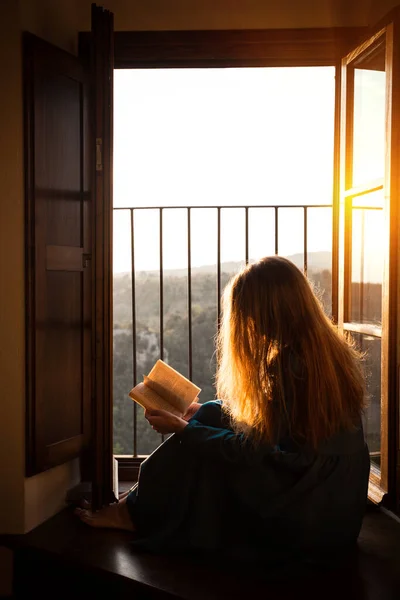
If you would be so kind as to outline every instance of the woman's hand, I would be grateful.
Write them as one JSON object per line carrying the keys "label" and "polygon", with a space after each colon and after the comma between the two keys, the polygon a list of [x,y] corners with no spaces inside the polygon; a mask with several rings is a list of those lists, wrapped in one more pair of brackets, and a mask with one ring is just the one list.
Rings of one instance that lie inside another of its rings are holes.
{"label": "woman's hand", "polygon": [[167,411],[161,410],[145,410],[145,417],[148,421],[154,430],[161,434],[178,433],[184,429],[188,424],[186,420],[175,415]]}
{"label": "woman's hand", "polygon": [[202,405],[198,402],[197,403],[196,401],[191,404],[186,412],[182,417],[185,421],[189,421],[197,412]]}

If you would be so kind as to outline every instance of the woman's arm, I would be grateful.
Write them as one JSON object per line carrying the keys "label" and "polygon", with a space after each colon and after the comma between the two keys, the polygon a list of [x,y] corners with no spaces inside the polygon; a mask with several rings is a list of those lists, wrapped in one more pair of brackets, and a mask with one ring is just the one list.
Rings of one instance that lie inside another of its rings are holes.
{"label": "woman's arm", "polygon": [[252,444],[240,434],[238,434],[229,429],[222,428],[206,425],[199,421],[195,418],[191,419],[187,426],[177,433],[180,442],[187,450],[200,456],[217,461],[220,460],[237,463],[254,463],[258,453]]}
{"label": "woman's arm", "polygon": [[221,409],[221,404],[217,402],[208,402],[197,409],[195,414],[188,422],[165,411],[146,411],[145,416],[155,430],[161,433],[175,433],[180,442],[187,450],[207,459],[220,460],[237,463],[253,463],[260,454],[249,441],[245,439],[243,435],[238,434],[228,427],[224,426]]}

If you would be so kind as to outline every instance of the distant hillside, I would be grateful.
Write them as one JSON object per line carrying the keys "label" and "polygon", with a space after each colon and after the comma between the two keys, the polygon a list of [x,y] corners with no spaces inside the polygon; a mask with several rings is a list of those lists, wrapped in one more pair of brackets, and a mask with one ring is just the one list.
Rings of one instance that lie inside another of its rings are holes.
{"label": "distant hillside", "polygon": [[[331,270],[332,266],[332,255],[330,251],[320,251],[308,253],[308,268],[312,270]],[[226,273],[236,273],[243,263],[239,262],[225,262],[221,264],[221,272]],[[212,265],[206,265],[198,267],[192,267],[192,274],[215,274],[216,270],[216,264]],[[164,271],[164,277],[187,277],[187,269],[168,269]],[[303,265],[303,254],[299,253],[285,257],[290,260],[297,266],[302,269]],[[138,271],[136,275],[158,276],[159,270],[153,270],[151,271]],[[119,278],[124,276],[128,273],[116,273],[114,276]],[[251,258],[249,262],[253,262]]]}

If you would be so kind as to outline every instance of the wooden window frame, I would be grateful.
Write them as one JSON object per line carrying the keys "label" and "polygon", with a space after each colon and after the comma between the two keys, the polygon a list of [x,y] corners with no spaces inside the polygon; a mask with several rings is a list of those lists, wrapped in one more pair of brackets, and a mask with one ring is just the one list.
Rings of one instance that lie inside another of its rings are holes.
{"label": "wooden window frame", "polygon": [[[345,154],[342,158],[341,200],[344,217],[343,229],[344,247],[344,266],[340,308],[340,326],[346,331],[357,334],[367,334],[385,342],[387,334],[387,319],[388,311],[384,304],[385,300],[383,289],[389,284],[387,271],[382,286],[382,327],[364,324],[351,321],[350,313],[352,302],[351,298],[352,242],[353,198],[366,195],[385,189],[388,183],[384,178],[376,181],[369,181],[357,187],[353,185],[353,132],[354,110],[354,77],[355,63],[366,53],[371,52],[383,42],[385,46],[385,61],[387,65],[387,29],[383,28],[355,50],[349,53],[342,61],[342,83],[343,81],[342,105],[345,109],[342,137]],[[388,348],[382,347],[381,352],[382,359],[381,366],[381,466],[379,470],[372,462],[370,475],[369,496],[375,503],[380,503],[388,492],[388,449],[387,431],[388,399],[388,362],[387,358]]]}
{"label": "wooden window frame", "polygon": [[115,69],[128,68],[200,68],[233,67],[335,66],[351,47],[365,36],[366,27],[352,28],[276,29],[242,30],[215,30],[152,32],[115,32],[114,40],[115,46],[114,63]]}
{"label": "wooden window frame", "polygon": [[[338,269],[339,195],[339,181],[337,176],[339,161],[339,144],[338,125],[340,121],[339,112],[340,106],[337,102],[340,88],[340,72],[341,59],[358,40],[364,39],[367,29],[363,27],[343,28],[247,30],[143,32],[114,32],[114,69],[126,68],[137,69],[251,67],[282,67],[333,66],[336,70],[335,101],[334,168],[335,178],[333,188],[333,249],[332,272],[332,304],[333,318],[337,323],[338,313],[338,298],[337,293]],[[119,480],[124,481],[137,481],[140,465],[146,457],[117,456],[119,467]],[[86,54],[89,46],[89,33],[80,33],[80,53]]]}
{"label": "wooden window frame", "polygon": [[[382,504],[397,513],[400,506],[400,487],[399,416],[399,379],[397,346],[400,339],[399,324],[397,316],[398,283],[399,248],[397,240],[399,233],[399,207],[396,201],[389,202],[389,198],[397,199],[400,191],[400,114],[396,107],[400,106],[400,48],[394,46],[394,37],[398,43],[400,32],[400,9],[396,7],[387,15],[369,32],[368,39],[343,60],[341,75],[343,83],[341,103],[343,107],[347,106],[347,113],[342,121],[341,139],[347,148],[352,148],[352,90],[345,84],[347,66],[359,58],[365,52],[377,45],[380,36],[385,36],[385,60],[387,77],[386,90],[386,141],[388,151],[386,155],[385,175],[382,180],[369,182],[356,188],[352,187],[352,159],[351,152],[341,152],[341,179],[340,186],[342,207],[339,226],[341,235],[344,239],[344,253],[345,259],[339,274],[339,327],[357,333],[366,333],[382,339],[381,383],[382,421],[382,466],[381,470],[371,464],[369,496],[374,502]],[[351,262],[351,227],[345,228],[345,216],[349,214],[352,198],[383,189],[385,193],[384,208],[386,213],[385,230],[388,241],[386,251],[384,273],[382,287],[382,328],[349,322]],[[350,95],[350,103],[346,101]],[[350,116],[350,127],[348,121]]]}

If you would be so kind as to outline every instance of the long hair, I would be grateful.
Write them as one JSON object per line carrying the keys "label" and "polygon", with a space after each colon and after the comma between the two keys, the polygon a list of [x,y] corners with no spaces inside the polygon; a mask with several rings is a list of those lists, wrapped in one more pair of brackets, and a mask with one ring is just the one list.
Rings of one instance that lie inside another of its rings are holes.
{"label": "long hair", "polygon": [[272,256],[248,266],[231,280],[224,292],[222,321],[218,339],[217,395],[223,402],[224,410],[230,415],[233,429],[258,442],[276,443],[283,431],[298,442],[317,448],[319,443],[343,429],[352,429],[359,421],[364,405],[364,383],[359,362],[359,357],[350,340],[340,335],[324,312],[307,279],[295,265],[282,257]]}

